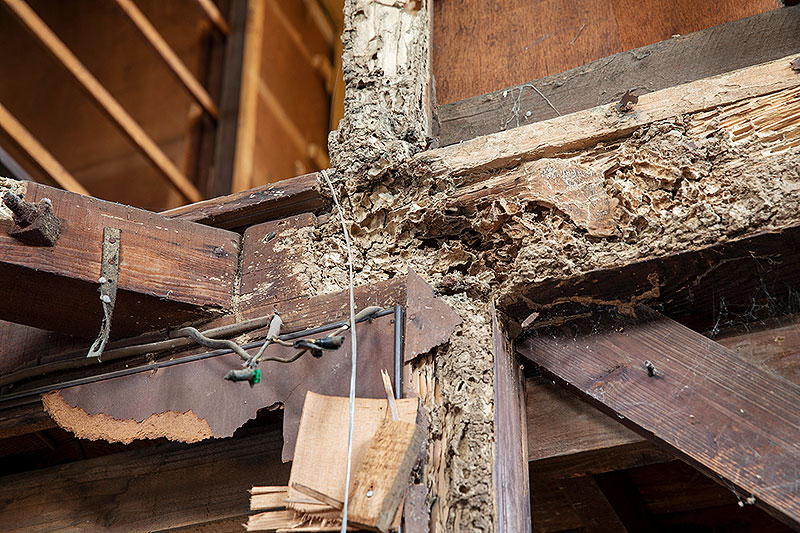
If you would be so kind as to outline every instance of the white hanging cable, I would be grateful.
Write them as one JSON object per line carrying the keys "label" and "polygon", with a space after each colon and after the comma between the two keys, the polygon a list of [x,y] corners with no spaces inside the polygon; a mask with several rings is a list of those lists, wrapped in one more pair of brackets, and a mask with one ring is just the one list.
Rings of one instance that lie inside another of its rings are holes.
{"label": "white hanging cable", "polygon": [[347,228],[343,212],[338,200],[335,190],[326,170],[322,169],[321,173],[328,185],[342,225],[348,257],[349,277],[349,299],[351,343],[351,371],[350,382],[348,438],[345,487],[341,533],[345,533],[347,529],[350,479],[351,475],[351,464],[354,422],[355,392],[356,384],[357,342],[355,324],[354,286],[353,263],[349,232]]}

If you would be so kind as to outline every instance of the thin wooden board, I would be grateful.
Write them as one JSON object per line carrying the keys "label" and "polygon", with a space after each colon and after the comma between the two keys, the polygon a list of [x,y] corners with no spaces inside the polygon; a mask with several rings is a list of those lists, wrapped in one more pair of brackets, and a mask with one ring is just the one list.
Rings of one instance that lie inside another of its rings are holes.
{"label": "thin wooden board", "polygon": [[[340,501],[344,501],[349,415],[349,398],[325,396],[308,391],[303,409],[289,486],[289,498],[293,500],[305,498],[303,494],[292,488],[292,483],[300,483]],[[357,472],[382,419],[388,416],[388,404],[387,400],[357,398],[355,408],[354,431],[352,447],[351,473]],[[418,406],[418,399],[403,399],[396,401],[401,421],[415,423]],[[290,504],[290,508],[305,513],[314,514],[320,512],[319,507],[300,504]],[[351,483],[356,479],[352,474]]]}

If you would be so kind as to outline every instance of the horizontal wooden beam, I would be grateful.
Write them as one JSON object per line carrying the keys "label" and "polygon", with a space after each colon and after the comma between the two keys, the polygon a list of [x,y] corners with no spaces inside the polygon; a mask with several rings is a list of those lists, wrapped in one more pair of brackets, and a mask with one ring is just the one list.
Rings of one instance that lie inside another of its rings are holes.
{"label": "horizontal wooden beam", "polygon": [[419,153],[414,158],[414,166],[435,176],[459,177],[463,181],[473,176],[483,177],[489,172],[515,166],[522,162],[555,155],[559,153],[577,150],[626,136],[638,128],[655,122],[689,113],[693,113],[800,85],[800,77],[789,65],[794,56],[784,58],[645,94],[640,97],[632,112],[621,112],[615,103],[600,106],[513,129],[479,137],[454,145]]}
{"label": "horizontal wooden beam", "polygon": [[[742,361],[724,347],[645,307],[636,307],[634,318],[609,311],[540,330],[518,344],[518,351],[581,396],[703,471],[716,480],[754,498],[754,502],[794,527],[800,525],[800,487],[796,482],[800,474],[800,418],[795,407],[800,401],[800,388]],[[648,371],[645,361],[649,361],[656,370]]]}
{"label": "horizontal wooden beam", "polygon": [[319,189],[318,181],[320,177],[317,172],[280,181],[276,183],[179,207],[162,212],[163,216],[181,219],[226,229],[242,229],[254,224],[280,219],[306,212],[314,212],[328,204]]}
{"label": "horizontal wooden beam", "polygon": [[640,95],[784,57],[800,51],[800,44],[796,38],[796,30],[800,25],[800,7],[774,10],[699,31],[597,60],[575,69],[439,107],[439,137],[442,147],[477,137],[553,118],[559,113],[563,115],[618,101],[628,89]]}
{"label": "horizontal wooden beam", "polygon": [[[170,444],[155,446],[8,476],[0,478],[0,518],[4,531],[47,531],[73,529],[112,529],[131,532],[165,530],[193,526],[200,530],[207,524],[212,525],[238,518],[239,531],[249,513],[248,490],[258,484],[286,484],[289,476],[289,465],[280,462],[280,429],[260,428],[244,436],[193,445]],[[217,527],[213,531],[231,531]]]}
{"label": "horizontal wooden beam", "polygon": [[79,336],[96,336],[99,329],[102,312],[98,291],[101,268],[104,227],[118,228],[122,231],[118,286],[119,291],[113,317],[112,333],[116,336],[124,336],[218,315],[231,309],[239,255],[239,234],[181,220],[173,220],[142,210],[80,195],[34,183],[5,180],[0,182],[1,190],[19,190],[27,201],[34,203],[49,197],[55,214],[61,221],[61,235],[54,247],[31,246],[6,235],[11,220],[0,220],[0,275],[4,288],[4,297],[0,303],[0,319]]}
{"label": "horizontal wooden beam", "polygon": [[136,147],[189,201],[195,202],[201,200],[202,196],[196,187],[177,167],[117,101],[78,59],[24,0],[3,0],[6,6],[59,62],[69,71],[98,107],[102,111],[109,117],[114,124]]}

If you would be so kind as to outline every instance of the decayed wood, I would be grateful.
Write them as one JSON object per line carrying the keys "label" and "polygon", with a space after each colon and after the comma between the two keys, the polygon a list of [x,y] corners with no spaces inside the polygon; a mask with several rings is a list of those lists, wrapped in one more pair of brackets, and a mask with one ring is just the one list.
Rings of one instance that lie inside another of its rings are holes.
{"label": "decayed wood", "polygon": [[378,428],[364,456],[353,483],[352,494],[349,504],[349,515],[353,523],[383,532],[388,532],[393,522],[404,493],[409,484],[409,477],[414,463],[419,455],[424,438],[422,426],[417,424],[385,418]]}
{"label": "decayed wood", "polygon": [[[645,307],[636,307],[636,318],[622,316],[609,311],[589,319],[579,319],[552,329],[537,331],[537,335],[526,338],[519,346],[520,352],[602,409],[623,419],[624,423],[648,436],[707,473],[713,479],[754,497],[756,502],[789,524],[800,524],[800,488],[796,483],[800,461],[800,418],[794,406],[800,401],[800,389],[739,359],[727,349]],[[651,377],[645,367],[645,359],[655,365],[655,375]]]}
{"label": "decayed wood", "polygon": [[527,531],[531,530],[530,498],[527,462],[528,458],[527,444],[528,436],[526,421],[526,401],[524,377],[522,374],[520,362],[511,344],[511,340],[499,320],[494,304],[492,304],[492,330],[494,357],[494,378],[495,452],[494,479],[496,495],[496,531],[503,533],[510,533],[518,531]]}
{"label": "decayed wood", "polygon": [[414,157],[414,164],[436,176],[454,176],[476,175],[516,165],[522,162],[582,148],[628,135],[636,129],[650,123],[687,113],[695,112],[800,85],[800,78],[791,68],[789,63],[795,56],[791,56],[735,71],[642,95],[631,113],[621,113],[613,103],[470,140],[459,144],[421,153]]}
{"label": "decayed wood", "polygon": [[64,191],[26,181],[25,199],[31,203],[49,197],[55,214],[62,222],[61,236],[54,247],[35,247],[24,244],[0,232],[0,270],[7,281],[0,309],[2,319],[76,335],[93,336],[98,333],[102,311],[97,292],[104,226],[122,229],[119,290],[112,328],[115,336],[129,335],[214,315],[230,309],[238,261],[239,235],[231,232],[178,220],[171,220],[149,212]]}
{"label": "decayed wood", "polygon": [[6,5],[35,36],[56,59],[69,71],[98,106],[114,123],[119,129],[162,174],[190,201],[200,201],[202,196],[195,186],[187,179],[169,158],[156,144],[118,102],[28,5],[24,0],[4,0]]}
{"label": "decayed wood", "polygon": [[84,529],[133,532],[161,530],[193,525],[200,527],[206,523],[239,517],[237,527],[241,528],[249,512],[246,492],[256,483],[285,483],[289,474],[289,465],[282,464],[279,458],[281,442],[280,431],[261,429],[244,436],[189,446],[170,444],[145,448],[4,477],[0,483],[0,518],[4,531],[46,531]]}
{"label": "decayed wood", "polygon": [[[712,27],[597,60],[572,70],[479,96],[441,106],[438,115],[440,123],[439,139],[442,147],[480,136],[555,117],[556,113],[538,91],[563,115],[617,101],[626,90],[633,89],[636,94],[646,93],[781,58],[800,51],[800,45],[796,38],[796,29],[800,24],[800,7],[770,10],[744,19]],[[649,12],[647,8],[639,6],[642,11]]]}
{"label": "decayed wood", "polygon": [[38,166],[52,179],[60,186],[69,191],[89,196],[89,193],[39,142],[4,106],[0,103],[0,127],[31,159]]}
{"label": "decayed wood", "polygon": [[218,110],[211,97],[206,90],[169,45],[149,20],[141,11],[133,0],[116,0],[117,4],[125,13],[158,55],[180,82],[211,117],[218,118]]}
{"label": "decayed wood", "polygon": [[268,511],[286,509],[286,500],[288,496],[288,486],[270,486],[268,487],[254,487],[251,489],[250,508],[251,511]]}

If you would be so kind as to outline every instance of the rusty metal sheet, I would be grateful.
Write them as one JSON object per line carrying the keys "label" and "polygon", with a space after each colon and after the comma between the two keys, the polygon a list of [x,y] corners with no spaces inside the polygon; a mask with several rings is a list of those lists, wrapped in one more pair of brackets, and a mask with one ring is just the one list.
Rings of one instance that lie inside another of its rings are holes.
{"label": "rusty metal sheet", "polygon": [[407,297],[404,354],[404,361],[409,362],[419,355],[429,352],[433,348],[447,341],[455,329],[463,320],[442,300],[436,297],[432,288],[418,275],[413,270],[409,269],[407,280]]}
{"label": "rusty metal sheet", "polygon": [[[350,354],[350,337],[347,333],[343,346],[335,351],[326,351],[320,360],[306,354],[292,364],[261,362],[262,381],[251,388],[244,382],[236,383],[222,379],[227,370],[241,367],[238,355],[231,354],[70,388],[61,391],[62,398],[70,406],[80,408],[89,415],[103,414],[116,420],[142,422],[159,413],[192,413],[207,423],[216,438],[232,436],[235,430],[254,417],[260,409],[282,404],[284,408],[284,444],[282,457],[285,462],[292,459],[303,402],[307,391],[328,395],[349,396]],[[357,326],[358,342],[357,397],[385,398],[380,369],[394,369],[394,324],[391,314]],[[296,352],[293,348],[272,345],[265,354],[286,357]],[[113,426],[104,418],[104,422],[113,432]]]}

